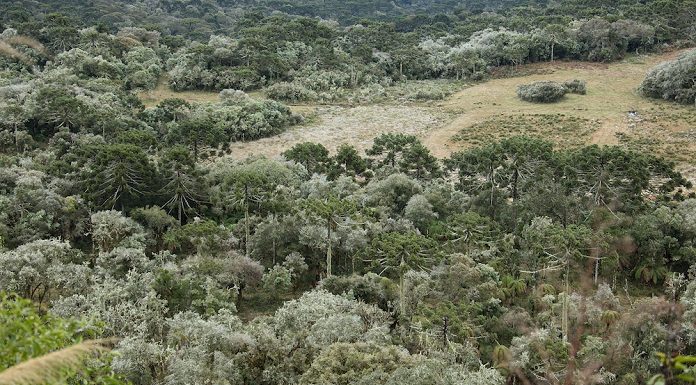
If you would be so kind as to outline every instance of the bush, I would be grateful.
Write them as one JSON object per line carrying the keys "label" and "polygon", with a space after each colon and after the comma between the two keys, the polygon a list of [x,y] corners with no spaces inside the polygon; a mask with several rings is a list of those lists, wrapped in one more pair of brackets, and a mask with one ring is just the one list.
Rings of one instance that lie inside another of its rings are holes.
{"label": "bush", "polygon": [[644,96],[674,101],[685,104],[693,104],[696,100],[696,49],[680,55],[676,60],[659,64],[651,70],[643,81],[639,89]]}
{"label": "bush", "polygon": [[565,86],[559,83],[550,81],[543,81],[519,86],[517,92],[519,98],[525,101],[539,103],[551,103],[556,102],[563,98],[568,91]]}
{"label": "bush", "polygon": [[244,91],[231,89],[223,89],[219,94],[219,98],[222,104],[228,105],[232,105],[246,103],[250,101],[250,96],[246,93]]}
{"label": "bush", "polygon": [[285,101],[293,103],[300,102],[316,101],[318,98],[318,94],[314,91],[307,88],[300,84],[293,82],[280,82],[267,87],[265,90],[267,96],[272,99]]}
{"label": "bush", "polygon": [[339,276],[334,276],[328,277],[321,281],[319,287],[335,295],[351,294],[356,299],[369,304],[374,304],[383,309],[387,309],[389,301],[394,300],[395,295],[391,286],[391,280],[381,277],[373,273],[369,273],[365,275]]}
{"label": "bush", "polygon": [[568,93],[583,95],[587,94],[586,82],[583,80],[573,79],[575,80],[570,80],[563,83],[563,85],[566,89]]}

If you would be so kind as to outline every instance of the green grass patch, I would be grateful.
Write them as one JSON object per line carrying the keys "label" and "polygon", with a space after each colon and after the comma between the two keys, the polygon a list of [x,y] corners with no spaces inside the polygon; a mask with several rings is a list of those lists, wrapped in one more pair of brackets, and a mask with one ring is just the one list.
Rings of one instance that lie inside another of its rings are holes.
{"label": "green grass patch", "polygon": [[694,108],[668,104],[651,108],[643,112],[639,118],[628,123],[628,131],[623,133],[616,133],[620,144],[638,152],[649,153],[680,163],[693,163],[693,155],[696,148],[696,112]]}
{"label": "green grass patch", "polygon": [[522,135],[550,140],[560,148],[572,148],[579,147],[587,143],[588,139],[597,129],[600,123],[599,121],[563,114],[535,114],[507,115],[501,114],[465,128],[452,138],[457,142],[465,142],[472,145],[481,145],[498,141],[504,138]]}

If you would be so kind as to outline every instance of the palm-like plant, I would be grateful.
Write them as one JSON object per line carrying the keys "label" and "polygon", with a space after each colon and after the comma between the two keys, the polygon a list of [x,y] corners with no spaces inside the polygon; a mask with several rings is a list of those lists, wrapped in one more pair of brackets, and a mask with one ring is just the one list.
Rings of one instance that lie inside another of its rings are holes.
{"label": "palm-like plant", "polygon": [[508,366],[510,359],[510,352],[509,348],[503,345],[498,345],[494,347],[492,354],[493,362],[497,368],[506,369]]}
{"label": "palm-like plant", "polygon": [[522,279],[506,275],[502,278],[501,283],[501,290],[505,300],[508,302],[520,295],[524,294],[527,288],[526,282]]}
{"label": "palm-like plant", "polygon": [[669,271],[666,266],[648,262],[639,266],[635,271],[635,278],[640,279],[647,283],[653,282],[651,283],[655,284],[662,281],[666,278],[669,273]]}

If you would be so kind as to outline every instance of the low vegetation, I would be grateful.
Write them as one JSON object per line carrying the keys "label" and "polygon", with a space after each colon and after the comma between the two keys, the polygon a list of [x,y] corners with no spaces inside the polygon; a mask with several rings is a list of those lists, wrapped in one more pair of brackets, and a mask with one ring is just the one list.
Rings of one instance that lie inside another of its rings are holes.
{"label": "low vegetation", "polygon": [[560,101],[568,91],[564,85],[553,81],[543,81],[519,86],[517,90],[517,94],[519,98],[525,101],[539,103],[552,103]]}
{"label": "low vegetation", "polygon": [[462,129],[453,139],[458,142],[463,142],[470,146],[488,144],[504,138],[523,135],[548,139],[561,148],[577,148],[587,143],[590,137],[599,127],[600,121],[561,114],[532,114],[510,115],[501,114]]}

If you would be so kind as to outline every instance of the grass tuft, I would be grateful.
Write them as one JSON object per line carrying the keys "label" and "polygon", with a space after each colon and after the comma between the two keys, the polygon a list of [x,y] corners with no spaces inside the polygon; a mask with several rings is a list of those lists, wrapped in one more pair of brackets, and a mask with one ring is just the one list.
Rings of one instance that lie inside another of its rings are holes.
{"label": "grass tuft", "polygon": [[88,340],[61,350],[28,360],[0,372],[0,385],[38,385],[50,383],[58,383],[73,374],[84,370],[86,361],[90,358],[97,356],[102,353],[109,351],[116,341],[113,340]]}

